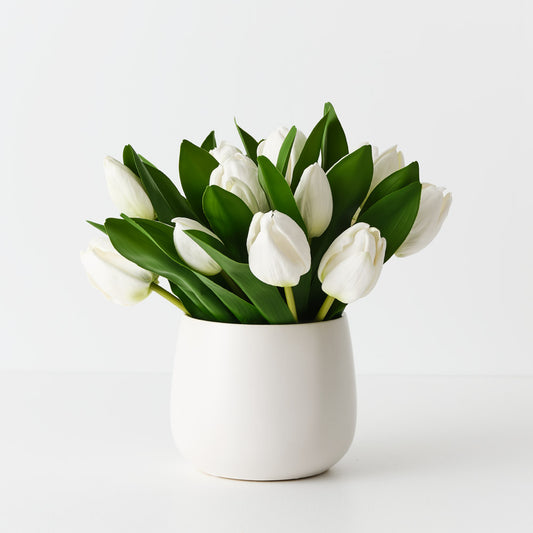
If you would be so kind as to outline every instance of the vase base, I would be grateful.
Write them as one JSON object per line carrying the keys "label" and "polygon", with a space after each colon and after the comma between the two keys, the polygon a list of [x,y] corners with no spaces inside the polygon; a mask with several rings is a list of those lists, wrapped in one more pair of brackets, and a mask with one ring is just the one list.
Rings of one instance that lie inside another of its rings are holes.
{"label": "vase base", "polygon": [[237,481],[254,482],[270,482],[291,481],[295,481],[319,476],[329,471],[329,466],[328,468],[319,470],[319,471],[307,474],[297,475],[291,475],[284,477],[283,476],[270,478],[270,477],[261,478],[240,476],[233,476],[229,475],[217,474],[197,469],[201,473],[212,477]]}

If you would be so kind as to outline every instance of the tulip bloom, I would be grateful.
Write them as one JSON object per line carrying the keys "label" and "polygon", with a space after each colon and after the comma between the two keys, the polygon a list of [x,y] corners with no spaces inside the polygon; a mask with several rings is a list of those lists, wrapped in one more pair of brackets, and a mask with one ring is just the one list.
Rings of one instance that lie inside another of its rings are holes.
{"label": "tulip bloom", "polygon": [[447,193],[444,188],[427,183],[423,183],[422,186],[420,204],[417,216],[410,232],[407,237],[395,253],[399,257],[405,257],[416,253],[424,248],[435,238],[448,214],[452,200],[451,193]]}
{"label": "tulip bloom", "polygon": [[[269,135],[266,139],[259,144],[257,150],[257,156],[262,155],[267,157],[272,163],[276,164],[280,149],[289,131],[289,129],[285,127],[280,127]],[[306,141],[307,140],[304,134],[298,129],[296,134],[289,158],[285,178],[289,185],[291,184],[294,167],[302,151]]]}
{"label": "tulip bloom", "polygon": [[216,168],[212,172],[210,178],[210,185],[216,185],[234,194],[243,200],[253,213],[260,211],[265,211],[269,209],[269,205],[265,194],[258,180],[258,169],[251,159],[239,153],[228,157]]}
{"label": "tulip bloom", "polygon": [[247,247],[249,255],[249,266],[252,273],[259,279],[265,283],[284,288],[288,306],[297,322],[296,307],[291,287],[297,285],[302,275],[309,271],[311,264],[311,256],[309,243],[304,232],[298,224],[287,215],[278,211],[271,211],[267,213],[256,213],[251,221],[247,241]]}
{"label": "tulip bloom", "polygon": [[378,229],[370,226],[363,221],[350,227],[334,240],[322,258],[318,270],[318,276],[322,284],[322,290],[330,297],[325,300],[330,303],[320,319],[323,319],[333,300],[337,299],[344,303],[351,303],[367,295],[373,289],[380,275],[384,260],[386,245],[386,240],[382,238]]}
{"label": "tulip bloom", "polygon": [[242,154],[241,150],[235,146],[230,144],[223,140],[217,147],[209,151],[209,152],[219,163],[223,163],[229,158],[234,155],[238,154]]}
{"label": "tulip bloom", "polygon": [[318,237],[327,229],[331,220],[333,208],[333,200],[330,185],[325,172],[317,162],[304,170],[294,195],[298,207],[306,226],[309,238]]}
{"label": "tulip bloom", "polygon": [[138,266],[121,255],[115,250],[108,236],[102,236],[90,242],[88,249],[81,253],[81,260],[91,284],[101,291],[106,297],[115,303],[122,305],[132,305],[141,301],[149,295],[151,290],[151,285],[155,278],[154,274]]}
{"label": "tulip bloom", "polygon": [[198,222],[194,220],[184,217],[177,217],[172,220],[175,225],[173,236],[174,244],[179,255],[190,267],[204,275],[209,276],[217,274],[221,271],[221,267],[188,235],[183,231],[190,230],[198,230],[208,234],[218,239],[218,237],[210,230]]}
{"label": "tulip bloom", "polygon": [[108,156],[104,159],[104,172],[107,183],[109,193],[113,202],[120,212],[125,213],[127,216],[155,220],[155,213],[150,200],[141,183],[140,179],[127,167],[112,157]]}
{"label": "tulip bloom", "polygon": [[282,287],[291,287],[297,285],[301,276],[309,270],[311,265],[310,247],[304,232],[296,222],[287,215],[278,211],[271,211],[267,213],[255,213],[250,226],[247,241],[250,269],[256,277],[267,284]]}

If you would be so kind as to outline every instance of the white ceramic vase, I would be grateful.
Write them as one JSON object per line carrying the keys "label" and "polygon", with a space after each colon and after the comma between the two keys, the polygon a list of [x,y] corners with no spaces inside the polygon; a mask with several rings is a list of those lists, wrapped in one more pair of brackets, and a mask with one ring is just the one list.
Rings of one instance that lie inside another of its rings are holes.
{"label": "white ceramic vase", "polygon": [[353,441],[356,413],[353,359],[348,321],[345,316],[331,321],[288,325],[251,325],[208,322],[184,316],[180,325],[172,385],[171,416],[172,433],[181,454],[200,470],[216,476],[247,480],[280,480],[300,478],[318,474],[327,470],[343,457]]}

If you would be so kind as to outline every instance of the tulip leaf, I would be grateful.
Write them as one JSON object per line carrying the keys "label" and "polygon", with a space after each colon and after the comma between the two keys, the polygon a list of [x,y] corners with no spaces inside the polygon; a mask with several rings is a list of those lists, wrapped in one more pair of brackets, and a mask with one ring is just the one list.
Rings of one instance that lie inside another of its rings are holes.
{"label": "tulip leaf", "polygon": [[296,127],[294,125],[289,131],[284,140],[280,148],[276,165],[276,167],[279,171],[285,178],[287,169],[291,152],[295,139],[297,131]]}
{"label": "tulip leaf", "polygon": [[205,189],[209,184],[211,172],[218,166],[218,161],[207,151],[184,139],[181,145],[179,159],[179,170],[180,178],[183,190],[192,208],[198,217],[205,222],[202,206],[202,199]]}
{"label": "tulip leaf", "polygon": [[247,262],[247,256],[246,241],[253,214],[246,204],[237,196],[215,185],[212,185],[206,188],[203,198],[203,207],[205,215],[213,231],[224,243],[228,251],[234,259],[243,262]]}
{"label": "tulip leaf", "polygon": [[[234,293],[214,282],[213,279],[193,270],[193,274],[205,285],[210,289],[235,316],[241,323],[259,323],[264,322],[264,319],[254,306]],[[181,259],[175,248],[173,240],[173,227],[156,221],[152,221],[144,219],[132,219],[123,214],[123,218],[139,229],[148,237],[170,258],[182,266],[188,268],[187,264]]]}
{"label": "tulip leaf", "polygon": [[172,181],[161,171],[139,154],[138,155],[145,165],[145,167],[158,187],[162,194],[169,204],[172,215],[169,221],[176,217],[183,217],[195,219],[197,218],[189,202],[180,192]]}
{"label": "tulip leaf", "polygon": [[[180,297],[187,310],[194,316],[198,318],[223,322],[235,322],[236,320],[234,316],[211,290],[205,285],[191,269],[180,263],[169,255],[168,235],[172,236],[172,227],[159,222],[140,219],[134,220],[126,217],[126,220],[115,219],[111,218],[106,220],[105,227],[113,245],[119,253],[139,266],[166,278],[180,288]],[[146,228],[155,228],[162,234],[166,234],[166,244],[162,245],[154,240]]]}
{"label": "tulip leaf", "polygon": [[421,184],[418,182],[414,182],[385,196],[376,202],[359,216],[358,221],[366,222],[370,225],[379,229],[382,237],[387,241],[385,260],[386,261],[393,255],[403,242],[409,233],[412,227],[419,209],[421,190]]}
{"label": "tulip leaf", "polygon": [[105,226],[99,223],[88,220],[86,222],[90,224],[92,226],[104,233],[106,233],[106,231]]}
{"label": "tulip leaf", "polygon": [[201,148],[207,151],[209,151],[213,149],[217,146],[215,135],[215,131],[213,129],[204,140],[201,145]]}
{"label": "tulip leaf", "polygon": [[247,156],[251,159],[257,164],[257,149],[259,142],[257,141],[249,134],[241,128],[240,128],[235,119],[235,125],[237,129],[242,142],[246,152]]}
{"label": "tulip leaf", "polygon": [[305,143],[301,153],[294,167],[292,175],[291,188],[294,193],[302,175],[305,169],[318,161],[320,154],[325,126],[327,121],[328,115],[324,115],[313,129],[310,134]]}
{"label": "tulip leaf", "polygon": [[166,222],[170,222],[173,217],[180,216],[190,216],[191,210],[187,202],[170,179],[150,163],[144,162],[146,160],[137,154],[130,144],[124,148],[123,156],[126,166],[131,169],[132,163],[136,166],[132,170],[140,179],[156,213],[159,220]]}
{"label": "tulip leaf", "polygon": [[233,281],[239,286],[266,321],[272,324],[294,323],[294,318],[285,301],[276,287],[264,283],[255,277],[247,264],[236,262],[217,249],[217,240],[211,236],[203,232],[195,230],[187,230],[186,233],[208,253],[212,259],[216,261]]}
{"label": "tulip leaf", "polygon": [[410,184],[419,182],[419,167],[418,162],[414,162],[400,169],[389,176],[377,185],[366,200],[362,209],[362,214],[378,201],[389,194]]}
{"label": "tulip leaf", "polygon": [[258,156],[258,173],[259,181],[267,196],[271,208],[281,212],[289,216],[307,233],[306,227],[298,208],[291,189],[289,185],[283,176],[270,160],[264,156]]}
{"label": "tulip leaf", "polygon": [[327,118],[325,129],[322,141],[322,167],[326,172],[336,163],[349,153],[348,145],[345,134],[332,104],[328,102],[324,107],[324,114]]}
{"label": "tulip leaf", "polygon": [[133,172],[137,175],[138,174],[137,169],[133,155],[134,151],[131,145],[125,145],[123,149],[123,164],[127,167]]}

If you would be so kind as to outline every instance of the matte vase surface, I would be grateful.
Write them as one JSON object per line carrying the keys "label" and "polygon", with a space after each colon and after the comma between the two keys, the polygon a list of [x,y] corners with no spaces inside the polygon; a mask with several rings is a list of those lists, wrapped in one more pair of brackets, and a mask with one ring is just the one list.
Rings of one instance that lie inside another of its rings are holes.
{"label": "matte vase surface", "polygon": [[183,317],[180,325],[172,385],[171,418],[173,436],[181,454],[200,470],[215,476],[247,480],[283,480],[311,476],[326,471],[343,457],[353,441],[356,414],[353,357],[348,321],[345,316],[331,321],[288,325],[253,325],[218,323]]}

